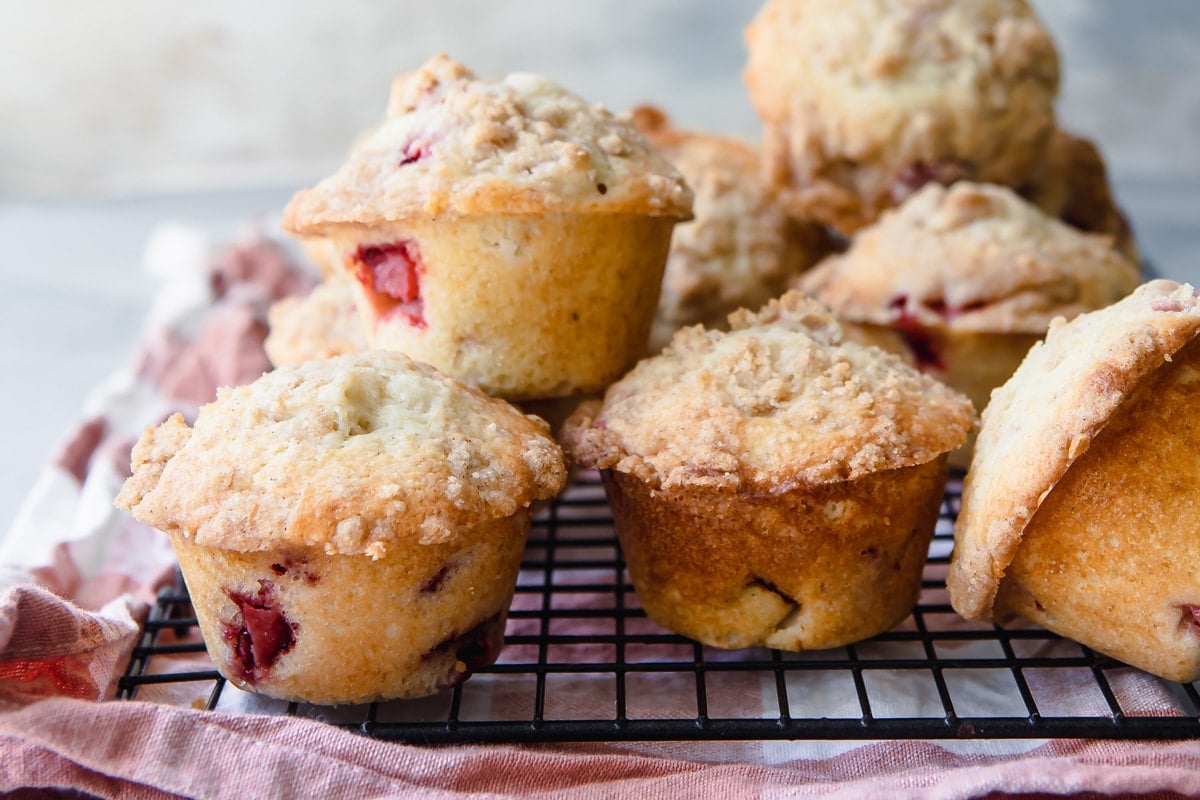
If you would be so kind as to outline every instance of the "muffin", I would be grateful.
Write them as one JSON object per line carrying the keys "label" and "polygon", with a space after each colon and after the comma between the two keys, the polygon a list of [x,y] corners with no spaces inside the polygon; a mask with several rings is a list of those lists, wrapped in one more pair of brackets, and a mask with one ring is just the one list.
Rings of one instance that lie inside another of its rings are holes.
{"label": "muffin", "polygon": [[1170,680],[1185,682],[1200,679],[1200,588],[1195,567],[1200,558],[1195,522],[1200,506],[1200,425],[1194,402],[1200,374],[1200,301],[1193,287],[1157,279],[1115,305],[1052,325],[1044,342],[1035,346],[1010,380],[996,392],[984,414],[971,466],[966,477],[947,582],[953,607],[966,619],[1005,621],[1018,615],[1117,659]]}
{"label": "muffin", "polygon": [[330,274],[306,296],[285,298],[271,305],[268,314],[269,332],[264,342],[265,351],[272,364],[278,366],[294,365],[310,359],[319,359],[359,352],[368,349],[362,321],[356,307],[354,282],[342,272]]}
{"label": "muffin", "polygon": [[539,76],[518,74],[487,82],[443,55],[394,81],[387,117],[354,151],[338,171],[313,188],[296,193],[284,212],[284,226],[299,236],[327,236],[338,248],[344,269],[356,279],[367,339],[371,347],[400,351],[493,394],[511,399],[560,397],[599,390],[626,371],[645,350],[673,226],[691,216],[692,195],[679,173],[628,123]]}
{"label": "muffin", "polygon": [[882,351],[842,341],[838,324],[820,304],[792,291],[755,314],[742,309],[730,316],[731,332],[683,328],[660,355],[644,360],[597,401],[583,404],[563,427],[563,446],[578,464],[600,470],[634,588],[647,615],[662,626],[714,647],[735,648],[761,645],[790,650],[836,647],[886,630],[908,615],[914,604],[944,488],[946,453],[963,442],[975,416],[968,400]]}
{"label": "muffin", "polygon": [[764,124],[764,161],[768,181],[783,188],[782,196],[798,217],[821,220],[848,235],[928,182],[949,183],[961,179],[1020,186],[1028,182],[1042,163],[1054,129],[1054,104],[1059,84],[1059,63],[1054,43],[1025,0],[930,0],[918,3],[889,0],[768,0],[746,30],[748,60],[744,75],[753,105]]}
{"label": "muffin", "polygon": [[694,193],[694,220],[674,229],[648,352],[658,353],[680,327],[695,324],[721,328],[729,313],[740,308],[757,308],[786,291],[788,279],[808,268],[834,248],[822,225],[792,219],[778,201],[776,191],[761,180],[759,148],[746,140],[675,128],[660,109],[643,105],[632,112],[633,123],[682,174]]}
{"label": "muffin", "polygon": [[192,428],[178,415],[145,432],[132,453],[132,472],[115,503],[171,537],[209,652],[221,674],[240,687],[274,697],[323,704],[353,703],[427,695],[455,684],[497,657],[529,523],[529,505],[558,493],[566,477],[562,455],[542,423],[400,354],[373,352],[276,369],[248,385],[220,390],[215,402],[201,408]]}
{"label": "muffin", "polygon": [[[993,388],[1005,382],[1056,316],[1070,317],[1114,303],[1139,286],[1138,266],[1116,251],[1107,237],[1085,234],[1051,218],[1005,187],[961,182],[947,188],[931,183],[857,235],[845,253],[831,257],[797,279],[797,286],[832,309],[852,337],[898,353],[921,369],[970,397],[977,409],[986,407]],[[966,451],[952,458],[952,463],[966,467]]]}
{"label": "muffin", "polygon": [[1116,203],[1103,157],[1094,142],[1058,128],[1053,136],[1045,163],[1029,184],[1021,188],[1020,193],[1047,213],[1082,231],[1105,234],[1111,237],[1115,246],[1133,260],[1139,258],[1132,228],[1126,216]]}

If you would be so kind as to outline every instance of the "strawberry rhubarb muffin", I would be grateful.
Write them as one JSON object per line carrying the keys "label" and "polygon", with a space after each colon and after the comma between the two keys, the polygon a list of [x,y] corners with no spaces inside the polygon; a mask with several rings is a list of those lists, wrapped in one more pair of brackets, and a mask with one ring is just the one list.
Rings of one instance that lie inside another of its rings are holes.
{"label": "strawberry rhubarb muffin", "polygon": [[[831,308],[851,337],[894,351],[921,369],[967,395],[979,410],[986,406],[993,389],[1008,379],[1033,344],[1042,338],[1054,317],[1068,318],[1112,304],[1139,286],[1139,267],[1112,247],[1109,237],[1086,234],[1055,220],[1004,187],[963,182],[947,187],[931,183],[855,237],[846,253],[833,256],[799,277],[796,286]],[[962,451],[951,462],[964,467],[970,452]]]}
{"label": "strawberry rhubarb muffin", "polygon": [[768,0],[746,30],[748,61],[744,75],[753,105],[764,123],[764,162],[769,181],[783,188],[783,196],[798,217],[819,219],[848,235],[928,182],[948,184],[960,178],[1019,187],[1031,179],[1043,160],[1054,129],[1054,103],[1059,85],[1059,60],[1053,41],[1025,0],[923,0]]}
{"label": "strawberry rhubarb muffin", "polygon": [[789,280],[834,250],[831,238],[820,224],[793,219],[778,200],[777,191],[762,180],[760,152],[755,144],[738,138],[675,128],[663,112],[652,106],[640,106],[631,113],[634,124],[682,174],[695,195],[693,220],[674,229],[649,348],[653,354],[663,349],[677,329],[691,324],[724,327],[728,313],[741,308],[757,308],[786,291]]}
{"label": "strawberry rhubarb muffin", "polygon": [[314,187],[297,193],[284,212],[284,227],[300,236],[324,236],[333,241],[345,269],[356,279],[369,345],[401,352],[509,400],[556,397],[597,391],[625,372],[645,350],[673,226],[691,217],[692,195],[679,173],[627,122],[539,76],[515,73],[500,80],[484,80],[443,55],[394,81],[386,120],[360,143],[337,172]]}
{"label": "strawberry rhubarb muffin", "polygon": [[966,476],[947,583],[953,607],[967,619],[1006,621],[1017,615],[1155,675],[1183,683],[1200,679],[1200,538],[1195,531],[1200,508],[1200,420],[1195,395],[1200,382],[1200,298],[1191,286],[1157,279],[1112,306],[1053,324],[1044,342],[1035,346],[1010,380],[996,392],[984,413],[971,467]]}
{"label": "strawberry rhubarb muffin", "polygon": [[240,687],[274,697],[323,704],[353,703],[428,695],[455,684],[497,658],[528,528],[531,503],[557,494],[566,479],[562,453],[541,422],[401,354],[373,352],[278,368],[250,384],[221,390],[215,402],[201,408],[192,427],[177,415],[145,433],[132,452],[132,473],[115,502],[171,537],[209,652],[221,674]]}
{"label": "strawberry rhubarb muffin", "polygon": [[729,332],[684,327],[660,355],[643,360],[599,400],[583,404],[564,426],[563,445],[578,464],[600,470],[634,588],[647,615],[662,626],[714,647],[735,648],[763,645],[788,650],[831,648],[884,632],[908,615],[915,603],[944,488],[947,453],[962,443],[975,418],[969,400],[883,351],[842,340],[838,324],[820,304],[792,291],[755,314],[744,310],[731,314]]}

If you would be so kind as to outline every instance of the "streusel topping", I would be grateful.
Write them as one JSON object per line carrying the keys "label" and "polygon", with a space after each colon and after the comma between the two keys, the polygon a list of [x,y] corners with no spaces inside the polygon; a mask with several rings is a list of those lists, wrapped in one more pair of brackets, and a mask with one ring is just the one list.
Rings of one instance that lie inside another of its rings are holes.
{"label": "streusel topping", "polygon": [[483,80],[457,62],[439,54],[418,69],[394,80],[386,120],[362,141],[339,170],[312,189],[298,192],[284,212],[284,225],[294,233],[313,234],[341,224],[374,224],[413,217],[450,217],[466,215],[577,212],[629,213],[690,218],[692,195],[679,173],[627,122],[540,76],[518,72],[496,81]]}
{"label": "streusel topping", "polygon": [[192,428],[177,414],[157,428],[148,428],[132,452],[133,472],[116,501],[148,525],[196,539],[197,544],[249,552],[290,545],[323,547],[329,554],[364,554],[379,558],[398,538],[417,537],[423,543],[453,540],[455,528],[510,515],[561,490],[566,474],[561,451],[539,418],[526,416],[506,402],[493,399],[400,354],[372,351],[278,369],[247,385],[219,390],[217,401],[202,407]]}
{"label": "streusel topping", "polygon": [[797,287],[824,302],[842,319],[884,325],[894,325],[900,318],[926,326],[960,330],[1041,334],[1056,316],[1070,317],[1114,303],[1139,286],[1139,267],[1115,248],[1109,237],[1084,233],[1049,216],[1005,187],[962,182],[946,187],[931,183],[855,237],[847,253],[829,258],[798,279]]}
{"label": "streusel topping", "polygon": [[680,330],[662,355],[645,360],[608,391],[603,401],[583,405],[564,426],[563,445],[582,465],[628,472],[663,488],[682,485],[747,486],[780,493],[801,484],[816,484],[852,479],[873,472],[925,463],[963,443],[974,421],[969,400],[882,351],[842,340],[841,329],[823,306],[792,291],[755,313],[743,310],[730,315],[730,333],[693,327]]}

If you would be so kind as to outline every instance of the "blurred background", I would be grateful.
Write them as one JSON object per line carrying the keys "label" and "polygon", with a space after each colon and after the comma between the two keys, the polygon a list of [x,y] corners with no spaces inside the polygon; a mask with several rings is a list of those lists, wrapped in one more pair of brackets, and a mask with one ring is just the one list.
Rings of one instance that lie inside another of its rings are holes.
{"label": "blurred background", "polygon": [[[576,3],[546,0],[381,3],[368,0],[331,3],[266,0],[250,3],[221,0],[193,4],[71,0],[0,0],[0,191],[39,196],[73,196],[306,182],[334,165],[353,136],[382,115],[389,79],[442,49],[482,74],[530,71],[543,73],[583,95],[619,110],[649,99],[664,105],[684,124],[756,136],[759,129],[739,78],[744,59],[741,31],[760,1],[611,0]],[[1068,126],[1100,139],[1119,175],[1200,175],[1200,88],[1200,5],[1192,0],[1034,0],[1062,51],[1065,80],[1059,111]]]}
{"label": "blurred background", "polygon": [[[382,115],[391,76],[443,50],[484,75],[535,71],[615,110],[652,100],[684,125],[757,137],[759,128],[739,77],[745,60],[741,31],[759,7],[759,0],[657,0],[396,2],[284,0],[154,3],[143,0],[0,0],[0,282],[0,367],[5,377],[6,454],[0,461],[0,536],[39,469],[75,419],[87,390],[129,356],[152,291],[140,268],[144,243],[158,224],[174,220],[223,234],[256,217],[269,226],[292,191],[332,171],[355,135]],[[1161,275],[1200,283],[1200,3],[1189,0],[1033,0],[1059,45],[1065,79],[1058,109],[1064,127],[1096,139],[1108,159],[1119,198],[1131,216],[1144,252]]]}

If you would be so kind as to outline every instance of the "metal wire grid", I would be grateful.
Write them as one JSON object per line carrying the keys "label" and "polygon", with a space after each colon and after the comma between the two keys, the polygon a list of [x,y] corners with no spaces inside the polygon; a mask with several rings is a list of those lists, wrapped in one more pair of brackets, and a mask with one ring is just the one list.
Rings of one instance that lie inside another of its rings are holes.
{"label": "metal wire grid", "polygon": [[1200,738],[1200,697],[1195,686],[1162,682],[1040,629],[965,624],[948,604],[944,581],[962,483],[952,478],[944,500],[917,609],[900,627],[865,642],[834,650],[793,654],[763,649],[721,652],[655,627],[640,609],[620,557],[603,491],[594,474],[583,473],[564,496],[536,515],[509,619],[505,649],[499,661],[461,685],[429,699],[329,708],[261,699],[230,686],[214,669],[173,669],[171,658],[204,654],[183,582],[160,595],[120,686],[120,697],[131,700],[150,685],[191,683],[206,692],[203,707],[313,717],[381,739],[422,743],[649,740],[784,739],[1108,738],[1153,739]]}

